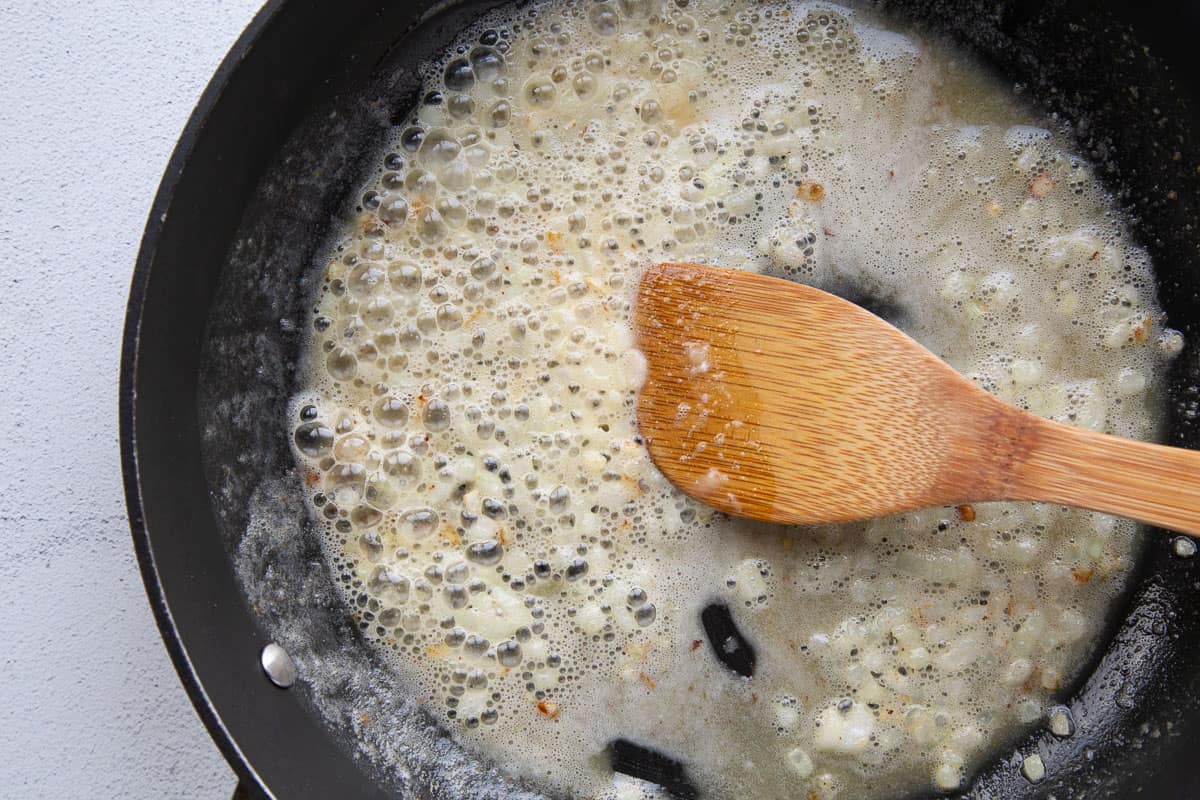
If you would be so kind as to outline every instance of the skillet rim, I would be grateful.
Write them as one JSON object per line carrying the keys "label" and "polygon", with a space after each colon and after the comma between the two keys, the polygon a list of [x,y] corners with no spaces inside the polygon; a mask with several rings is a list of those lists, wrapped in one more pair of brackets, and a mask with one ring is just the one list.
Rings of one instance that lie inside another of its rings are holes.
{"label": "skillet rim", "polygon": [[177,188],[209,118],[239,66],[288,1],[266,0],[236,39],[205,86],[180,135],[165,168],[147,218],[130,283],[121,348],[118,387],[120,457],[128,521],[140,574],[159,633],[179,680],[210,737],[241,782],[248,782],[267,798],[275,798],[230,733],[203,684],[175,622],[160,577],[144,515],[138,454],[136,381],[147,290],[164,225]]}

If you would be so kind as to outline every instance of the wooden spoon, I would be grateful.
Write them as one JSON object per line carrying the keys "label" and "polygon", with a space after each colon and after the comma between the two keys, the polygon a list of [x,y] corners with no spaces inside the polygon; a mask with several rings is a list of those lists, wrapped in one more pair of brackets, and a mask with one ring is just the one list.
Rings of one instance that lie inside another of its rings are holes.
{"label": "wooden spoon", "polygon": [[809,524],[855,521],[919,508],[999,500],[1041,501],[1111,513],[1192,534],[1200,534],[1200,453],[1117,438],[1043,419],[1001,401],[969,381],[902,332],[862,308],[817,289],[762,275],[697,265],[667,263],[651,267],[642,279],[635,309],[635,329],[648,369],[638,402],[638,423],[656,466],[682,491],[727,513],[771,522]]}

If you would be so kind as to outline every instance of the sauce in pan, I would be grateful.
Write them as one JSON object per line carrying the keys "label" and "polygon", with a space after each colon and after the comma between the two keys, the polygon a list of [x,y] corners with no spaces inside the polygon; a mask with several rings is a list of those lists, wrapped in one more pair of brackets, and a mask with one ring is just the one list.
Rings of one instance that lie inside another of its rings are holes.
{"label": "sauce in pan", "polygon": [[1183,344],[1155,305],[1151,268],[1087,163],[967,59],[860,11],[826,4],[632,0],[555,2],[524,4],[483,19],[426,76],[427,95],[363,189],[358,215],[332,241],[309,344],[309,386],[294,399],[294,441],[312,514],[326,525],[326,555],[364,634],[458,737],[506,769],[579,797],[655,797],[654,786],[612,773],[627,749],[646,748],[681,764],[705,798],[865,798],[958,785],[1004,740],[1036,723],[1069,728],[1052,700],[1088,658],[1137,552],[1134,525],[1097,514],[1025,503],[942,508],[854,525],[800,531],[728,519],[680,495],[655,471],[638,437],[633,405],[642,372],[629,324],[631,298],[643,266],[658,260],[686,260],[777,274],[843,294],[890,319],[992,393],[1047,417],[1132,438],[1154,437],[1163,365]]}

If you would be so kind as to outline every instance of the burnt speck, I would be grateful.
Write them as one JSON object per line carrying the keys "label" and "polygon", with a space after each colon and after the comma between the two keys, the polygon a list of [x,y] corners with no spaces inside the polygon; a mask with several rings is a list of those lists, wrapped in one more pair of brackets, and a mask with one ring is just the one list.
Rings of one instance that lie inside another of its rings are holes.
{"label": "burnt speck", "polygon": [[683,763],[660,752],[624,739],[616,739],[609,744],[607,751],[611,767],[614,771],[658,785],[678,800],[695,800],[700,796],[688,777]]}
{"label": "burnt speck", "polygon": [[753,647],[740,632],[727,605],[716,603],[707,606],[701,613],[701,620],[707,639],[716,658],[728,668],[739,675],[748,678],[753,676],[756,663],[756,654]]}

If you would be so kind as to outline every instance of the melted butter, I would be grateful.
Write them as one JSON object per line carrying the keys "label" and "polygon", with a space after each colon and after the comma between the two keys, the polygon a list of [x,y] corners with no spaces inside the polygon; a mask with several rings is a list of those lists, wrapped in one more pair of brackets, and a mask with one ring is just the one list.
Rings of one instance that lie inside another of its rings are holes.
{"label": "melted butter", "polygon": [[[707,797],[868,798],[960,783],[1005,741],[1042,717],[1085,661],[1134,558],[1134,527],[1104,516],[1043,506],[1004,504],[927,511],[852,525],[795,531],[725,518],[679,494],[654,470],[634,424],[635,397],[645,369],[630,331],[630,295],[646,263],[680,259],[777,274],[888,306],[909,333],[991,392],[1048,417],[1129,437],[1153,437],[1164,361],[1180,346],[1154,302],[1151,269],[1087,164],[969,62],[861,12],[826,4],[590,3],[555,0],[500,11],[478,22],[426,77],[437,101],[420,105],[363,191],[357,216],[333,236],[309,348],[309,383],[294,399],[295,443],[311,514],[326,525],[325,554],[364,635],[458,737],[507,771],[579,797],[644,797],[657,790],[612,773],[604,748],[621,737],[678,758]],[[701,611],[722,603],[757,656],[752,677],[737,676],[717,656],[727,642],[707,642]],[[680,354],[719,392],[712,353]],[[731,419],[725,445],[747,434]],[[717,492],[723,475],[703,475]]]}

